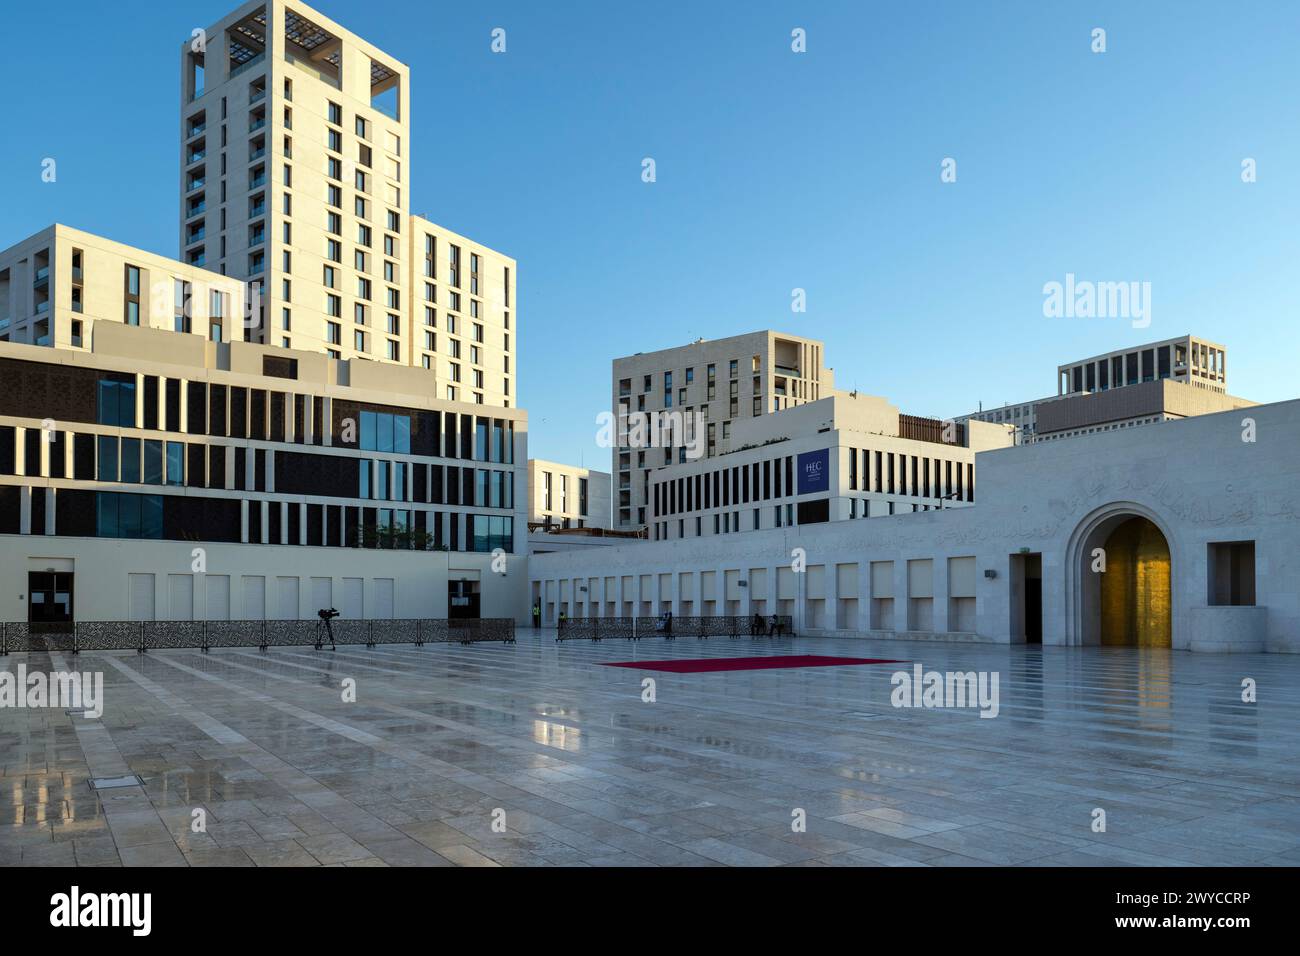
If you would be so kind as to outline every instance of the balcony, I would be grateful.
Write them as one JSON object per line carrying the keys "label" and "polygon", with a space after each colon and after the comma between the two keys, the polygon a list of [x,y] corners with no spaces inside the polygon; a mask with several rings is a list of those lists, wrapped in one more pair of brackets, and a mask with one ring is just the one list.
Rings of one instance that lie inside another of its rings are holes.
{"label": "balcony", "polygon": [[797,368],[786,366],[778,365],[773,366],[776,373],[794,377],[797,378],[802,378],[801,371]]}
{"label": "balcony", "polygon": [[265,117],[255,117],[250,123],[249,128],[249,132],[252,133],[265,127],[266,123]]}
{"label": "balcony", "polygon": [[263,244],[265,241],[265,232],[260,230],[251,234],[250,233],[249,244],[251,246],[255,246]]}
{"label": "balcony", "polygon": [[44,266],[35,271],[33,287],[38,288],[48,286],[49,272],[49,266]]}
{"label": "balcony", "polygon": [[35,309],[36,314],[42,314],[48,312],[50,303],[47,299],[36,303]]}
{"label": "balcony", "polygon": [[190,127],[186,135],[187,140],[204,133],[206,129],[206,123],[200,123]]}
{"label": "balcony", "polygon": [[266,181],[266,176],[264,172],[250,178],[248,189],[255,189],[265,185]]}
{"label": "balcony", "polygon": [[206,180],[204,176],[199,176],[190,180],[187,186],[187,192],[192,192],[205,186]]}
{"label": "balcony", "polygon": [[186,161],[187,166],[204,160],[206,156],[206,150],[193,150],[188,153]]}
{"label": "balcony", "polygon": [[206,201],[202,201],[195,204],[190,204],[187,209],[186,218],[192,218],[204,212],[206,208]]}
{"label": "balcony", "polygon": [[205,238],[206,231],[204,227],[192,231],[188,234],[186,242],[187,245],[197,242]]}
{"label": "balcony", "polygon": [[232,79],[240,75],[265,60],[265,51],[252,57],[245,62],[231,69],[228,78]]}
{"label": "balcony", "polygon": [[265,88],[252,91],[249,101],[250,105],[257,103],[265,99],[266,93]]}
{"label": "balcony", "polygon": [[264,146],[251,151],[249,157],[249,162],[253,162],[265,156],[266,150]]}
{"label": "balcony", "polygon": [[255,205],[250,207],[249,218],[251,219],[259,217],[265,214],[266,207],[265,202],[260,202]]}

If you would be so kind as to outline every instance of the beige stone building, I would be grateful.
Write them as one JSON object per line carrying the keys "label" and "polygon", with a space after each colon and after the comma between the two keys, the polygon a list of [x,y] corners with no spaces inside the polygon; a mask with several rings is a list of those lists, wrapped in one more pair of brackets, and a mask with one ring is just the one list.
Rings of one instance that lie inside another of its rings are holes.
{"label": "beige stone building", "polygon": [[[801,405],[833,394],[833,372],[825,366],[823,342],[767,330],[715,340],[700,339],[688,345],[618,358],[613,361],[611,408],[619,416],[678,412],[684,414],[684,439],[697,443],[704,457],[731,450],[733,422]],[[634,442],[620,428],[619,443],[612,449],[612,471],[615,483],[615,528],[630,529],[646,525],[649,488],[653,469],[688,460],[689,452],[682,442],[663,447]]]}
{"label": "beige stone building", "polygon": [[440,398],[499,406],[513,405],[514,261],[411,214],[410,73],[408,66],[303,3],[256,0],[241,6],[181,46],[181,257],[184,262],[249,281],[253,315],[241,337],[277,347],[322,350],[335,359],[359,358],[434,370]]}
{"label": "beige stone building", "polygon": [[1192,384],[1168,379],[1160,379],[1104,392],[1077,394],[1042,405],[1038,413],[1035,441],[1052,441],[1100,431],[1109,431],[1252,407],[1258,403]]}
{"label": "beige stone building", "polygon": [[0,341],[58,348],[89,349],[95,324],[108,323],[190,333],[217,343],[239,338],[245,309],[244,282],[56,223],[0,253]]}
{"label": "beige stone building", "polygon": [[[1121,349],[1060,365],[1056,374],[1058,394],[1036,400],[1007,404],[959,416],[955,420],[960,423],[972,420],[1013,425],[1019,444],[1030,444],[1045,432],[1039,421],[1040,410],[1051,404],[1154,382],[1165,381],[1223,396],[1227,393],[1226,347],[1200,337],[1187,335]],[[1134,414],[1128,417],[1129,424],[1145,424],[1162,420],[1161,411],[1169,411],[1171,417],[1182,417],[1177,408],[1200,408],[1196,415],[1238,407],[1248,402],[1230,397],[1225,401],[1186,399],[1167,409],[1157,410],[1149,399],[1157,390],[1147,389],[1148,400],[1136,401]],[[1067,437],[1056,423],[1078,417],[1076,412],[1063,412],[1059,409],[1049,416],[1055,438]],[[1102,404],[1109,409],[1126,405],[1124,401],[1116,400]],[[1177,389],[1159,395],[1178,395]]]}
{"label": "beige stone building", "polygon": [[408,313],[413,331],[409,364],[432,370],[437,377],[440,398],[501,407],[517,407],[517,342],[515,320],[515,260],[418,216],[411,217],[410,291],[411,301]]}
{"label": "beige stone building", "polygon": [[777,413],[736,421],[732,451],[655,469],[650,478],[650,540],[673,540],[966,507],[976,502],[976,454],[1013,444],[1010,427],[979,422],[960,425],[903,414],[883,397],[841,393]]}
{"label": "beige stone building", "polygon": [[528,483],[529,489],[528,522],[530,526],[541,525],[550,528],[611,528],[610,491],[610,473],[539,459],[529,459],[528,464]]}

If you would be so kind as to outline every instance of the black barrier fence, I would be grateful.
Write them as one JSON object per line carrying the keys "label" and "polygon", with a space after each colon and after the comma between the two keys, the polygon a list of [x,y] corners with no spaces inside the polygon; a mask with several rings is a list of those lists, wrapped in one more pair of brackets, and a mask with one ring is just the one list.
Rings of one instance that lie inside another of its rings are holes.
{"label": "black barrier fence", "polygon": [[185,621],[38,623],[0,623],[0,656],[18,652],[65,652],[74,654],[91,650],[135,650],[141,653],[156,649],[199,649],[203,651],[224,647],[282,647],[375,646],[383,644],[397,644],[515,642],[515,622],[511,619],[487,618],[483,619],[441,619],[331,620],[329,630],[317,620],[216,621]]}
{"label": "black barrier fence", "polygon": [[629,617],[596,617],[565,619],[558,621],[557,641],[573,640],[638,639],[645,637],[661,637],[670,639],[680,637],[708,638],[717,636],[736,637],[793,637],[793,619],[790,615],[764,616],[672,616],[660,615]]}

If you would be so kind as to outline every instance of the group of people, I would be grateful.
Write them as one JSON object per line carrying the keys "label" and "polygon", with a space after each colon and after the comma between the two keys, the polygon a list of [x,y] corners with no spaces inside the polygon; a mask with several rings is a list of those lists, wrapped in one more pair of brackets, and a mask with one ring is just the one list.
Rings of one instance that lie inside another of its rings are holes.
{"label": "group of people", "polygon": [[769,622],[765,624],[763,616],[756,612],[751,622],[750,631],[750,636],[764,636],[765,627],[767,636],[778,636],[782,634],[784,627],[783,623],[777,615],[772,615]]}

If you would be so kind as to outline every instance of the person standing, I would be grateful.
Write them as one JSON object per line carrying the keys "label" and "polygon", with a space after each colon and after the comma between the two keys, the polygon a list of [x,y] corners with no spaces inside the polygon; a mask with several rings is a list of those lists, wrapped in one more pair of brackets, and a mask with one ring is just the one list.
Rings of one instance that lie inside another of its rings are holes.
{"label": "person standing", "polygon": [[533,606],[532,611],[533,625],[534,629],[540,628],[540,623],[541,613],[540,602],[536,602]]}

